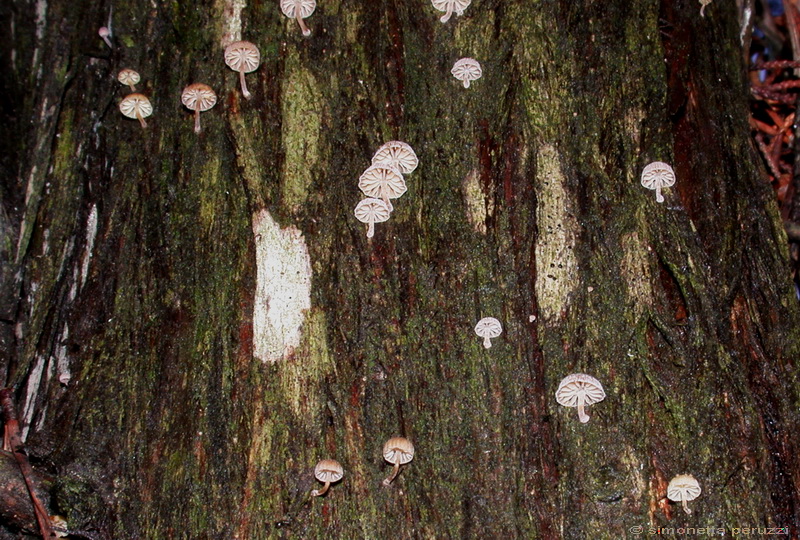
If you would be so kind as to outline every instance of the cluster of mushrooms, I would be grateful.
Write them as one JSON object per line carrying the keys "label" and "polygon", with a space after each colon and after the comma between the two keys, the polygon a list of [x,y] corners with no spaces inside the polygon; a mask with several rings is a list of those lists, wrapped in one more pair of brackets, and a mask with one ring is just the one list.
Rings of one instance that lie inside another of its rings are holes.
{"label": "cluster of mushrooms", "polygon": [[412,147],[403,141],[389,141],[381,146],[372,157],[371,164],[360,176],[358,186],[367,197],[359,202],[354,210],[355,217],[360,221],[368,225],[366,236],[371,239],[374,234],[374,224],[387,221],[394,208],[390,200],[398,198],[408,191],[404,176],[414,171],[418,165],[419,161]]}
{"label": "cluster of mushrooms", "polygon": [[[260,52],[256,45],[248,41],[236,41],[227,46],[224,52],[225,64],[238,73],[243,96],[248,100],[253,95],[248,91],[244,75],[256,70],[260,64]],[[144,119],[152,114],[153,107],[148,97],[136,92],[134,85],[140,80],[138,72],[125,68],[118,75],[118,80],[131,87],[133,93],[122,100],[119,106],[121,113],[128,118],[137,119],[143,128],[148,127]],[[217,101],[217,95],[211,87],[204,83],[193,83],[184,88],[181,95],[181,101],[185,107],[194,112],[194,132],[200,133],[200,112],[204,112],[214,107]],[[280,8],[285,16],[296,20],[304,36],[311,36],[311,31],[303,21],[312,15],[316,8],[316,0],[280,0]],[[451,71],[454,77],[462,82],[465,88],[469,88],[470,82],[482,77],[482,69],[477,60],[470,58],[462,58],[455,63]],[[440,20],[445,24],[453,14],[461,15],[472,0],[432,0],[433,7],[446,13]],[[98,30],[99,35],[109,47],[113,48],[110,28],[105,26]],[[380,214],[385,209],[379,209]]]}
{"label": "cluster of mushrooms", "polygon": [[[239,73],[240,83],[243,96],[248,100],[253,96],[247,89],[244,74],[254,71],[259,67],[261,61],[259,47],[248,41],[236,41],[227,46],[224,52],[225,63],[233,70]],[[127,68],[120,71],[117,78],[122,84],[129,85],[133,93],[124,98],[119,105],[121,113],[126,117],[138,120],[143,128],[148,127],[144,119],[152,114],[153,110],[152,104],[145,95],[137,93],[134,85],[140,81],[139,73]],[[201,131],[200,120],[200,113],[211,109],[217,103],[217,95],[209,85],[202,83],[193,83],[184,88],[181,95],[181,101],[185,107],[194,112],[194,130],[197,134]],[[309,36],[311,31],[304,22],[316,9],[316,0],[280,0],[280,7],[284,15],[297,21],[304,36]],[[97,32],[109,47],[113,48],[110,28],[103,26]]]}
{"label": "cluster of mushrooms", "polygon": [[[393,466],[391,475],[382,481],[383,486],[389,486],[396,477],[399,471],[401,465],[409,463],[413,458],[415,453],[415,449],[412,442],[406,438],[398,436],[390,438],[384,445],[382,452],[384,459]],[[319,490],[315,489],[311,491],[311,496],[320,496],[325,494],[328,490],[331,484],[340,481],[344,474],[344,470],[340,463],[332,459],[323,459],[316,464],[314,471],[315,478],[324,484],[323,488]]]}
{"label": "cluster of mushrooms", "polygon": [[[373,238],[374,224],[387,221],[393,209],[391,199],[397,199],[407,191],[405,176],[417,168],[419,161],[411,145],[401,141],[389,141],[380,147],[371,159],[372,163],[360,176],[358,186],[366,197],[355,206],[354,214],[358,220],[368,225],[366,237]],[[580,372],[567,376],[561,381],[555,394],[556,400],[561,406],[577,408],[580,423],[588,423],[590,418],[584,409],[605,399],[605,393],[601,383],[594,377]],[[247,87],[244,74],[256,71],[260,64],[260,52],[256,45],[247,41],[236,41],[224,49],[225,64],[239,74],[242,95],[249,100],[252,96]],[[118,108],[124,116],[138,120],[143,128],[148,127],[144,119],[152,114],[153,108],[148,98],[135,90],[135,86],[140,80],[140,76],[135,70],[125,68],[118,73],[118,82],[131,88],[131,93],[122,100]],[[181,97],[182,104],[194,113],[194,132],[200,133],[200,113],[208,110],[216,104],[217,96],[211,87],[202,83],[193,83],[184,88]],[[675,173],[668,163],[656,161],[646,166],[641,173],[641,184],[646,188],[655,191],[657,203],[665,202],[661,190],[675,184]],[[400,466],[408,463],[414,458],[414,445],[405,437],[392,437],[383,446],[383,458],[394,466],[391,475],[382,481],[387,487],[397,476]],[[667,496],[670,500],[681,503],[686,513],[691,514],[686,502],[696,499],[701,493],[699,482],[691,475],[683,474],[672,478],[667,489]],[[324,459],[318,462],[314,470],[315,478],[324,484],[323,488],[310,492],[313,497],[325,495],[331,484],[341,480],[344,474],[342,465],[333,459]],[[304,36],[309,36],[311,32],[304,22],[316,9],[316,0],[280,0],[280,8],[287,17],[296,19]],[[480,64],[472,58],[462,58],[456,62],[450,73],[468,89],[471,82],[481,77],[482,71]],[[491,339],[502,334],[502,326],[498,318],[486,317],[478,322],[474,329],[475,333],[482,338],[485,349],[491,348]],[[472,0],[431,0],[435,9],[446,13],[439,19],[445,24],[454,13],[461,16]],[[110,30],[105,26],[98,31],[101,38],[111,47]]]}

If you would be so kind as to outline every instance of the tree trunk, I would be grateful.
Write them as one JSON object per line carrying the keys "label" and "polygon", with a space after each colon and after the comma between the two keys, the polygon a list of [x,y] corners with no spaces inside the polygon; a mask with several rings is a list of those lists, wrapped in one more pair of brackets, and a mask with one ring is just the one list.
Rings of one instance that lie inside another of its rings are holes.
{"label": "tree trunk", "polygon": [[[718,0],[705,8],[690,0],[578,2],[477,0],[444,25],[429,1],[320,0],[304,38],[295,19],[282,15],[277,1],[216,0],[193,3],[16,0],[3,4],[2,253],[0,311],[5,385],[14,388],[30,460],[52,479],[50,511],[97,538],[621,538],[669,527],[785,527],[787,537],[800,535],[800,380],[800,316],[787,271],[786,239],[770,189],[749,140],[741,31],[734,4]],[[396,139],[410,143],[421,160],[387,222],[376,224],[372,240],[352,212],[362,197],[357,180],[382,142]],[[561,378],[575,372],[593,375],[605,387],[606,399],[587,408],[588,424],[554,399]],[[237,74],[223,64],[223,47],[241,38],[259,45],[263,64],[245,77],[253,99],[243,100]],[[115,80],[123,67],[141,72],[138,90],[154,105],[146,127],[121,115],[117,105],[130,90]],[[196,81],[210,85],[218,94],[217,106],[201,114],[201,133],[193,132],[193,112],[181,105],[181,90]],[[638,178],[652,160],[671,163],[678,179],[660,205]],[[410,438],[417,453],[388,487],[381,484],[393,467],[382,458],[383,442],[395,435]],[[688,513],[665,497],[671,477],[691,473],[703,488]],[[325,457],[339,460],[346,473],[325,495],[312,498],[314,464]],[[449,72],[462,56],[478,59],[484,74],[466,89]],[[487,315],[501,320],[503,332],[487,350],[472,328]],[[111,50],[96,33],[100,25],[111,28]]]}

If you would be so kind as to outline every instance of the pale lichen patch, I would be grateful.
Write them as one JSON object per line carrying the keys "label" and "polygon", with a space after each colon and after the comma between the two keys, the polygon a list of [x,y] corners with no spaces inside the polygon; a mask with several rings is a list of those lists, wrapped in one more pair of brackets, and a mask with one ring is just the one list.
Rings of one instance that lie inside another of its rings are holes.
{"label": "pale lichen patch", "polygon": [[24,442],[27,438],[35,410],[36,399],[42,382],[42,378],[46,363],[44,357],[38,355],[28,378],[25,396],[25,400],[22,409],[22,422],[21,437]]}
{"label": "pale lichen patch", "polygon": [[486,198],[481,189],[478,169],[473,169],[462,179],[461,189],[467,215],[468,221],[475,231],[482,234],[486,234],[486,222],[488,211]]}
{"label": "pale lichen patch", "polygon": [[224,49],[233,42],[242,40],[242,11],[247,5],[246,1],[242,0],[217,0],[215,7],[220,16],[218,18],[220,21],[220,46]]}
{"label": "pale lichen patch", "polygon": [[293,52],[287,60],[287,74],[282,85],[282,145],[285,157],[282,174],[281,191],[283,206],[290,210],[297,210],[306,200],[313,177],[313,171],[319,159],[319,142],[321,123],[321,90],[313,74],[301,64],[298,54]]}
{"label": "pale lichen patch", "polygon": [[620,263],[620,275],[626,283],[630,303],[635,314],[639,316],[649,304],[653,295],[652,286],[652,277],[648,260],[647,248],[643,243],[635,231],[621,238],[622,257]]}
{"label": "pale lichen patch", "polygon": [[253,214],[252,223],[256,249],[257,277],[253,318],[253,336],[254,356],[264,362],[274,363],[294,352],[301,342],[305,313],[310,307],[311,278],[312,274],[310,256],[302,233],[294,225],[282,229],[267,210],[263,209]]}
{"label": "pale lichen patch", "polygon": [[97,219],[98,213],[96,205],[93,205],[87,218],[86,233],[86,241],[81,264],[81,271],[80,275],[81,287],[85,284],[88,274],[88,270],[91,259],[97,231]]}
{"label": "pale lichen patch", "polygon": [[536,212],[538,232],[536,246],[536,269],[537,273],[535,287],[540,309],[545,321],[557,316],[567,307],[570,295],[577,287],[580,281],[576,278],[577,263],[574,248],[579,225],[570,209],[565,177],[562,171],[557,150],[551,145],[544,145],[537,153],[537,170],[535,183],[538,200]]}

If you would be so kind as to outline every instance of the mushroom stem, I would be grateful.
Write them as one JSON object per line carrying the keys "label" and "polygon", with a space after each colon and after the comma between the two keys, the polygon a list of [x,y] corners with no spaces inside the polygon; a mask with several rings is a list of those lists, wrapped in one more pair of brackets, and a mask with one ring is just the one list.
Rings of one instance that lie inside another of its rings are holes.
{"label": "mushroom stem", "polygon": [[658,203],[663,203],[665,199],[664,198],[661,192],[661,187],[656,187],[655,191],[656,193],[656,199]]}
{"label": "mushroom stem", "polygon": [[139,121],[143,129],[147,127],[147,125],[144,119],[141,115],[137,108],[136,113],[136,117]]}
{"label": "mushroom stem", "polygon": [[198,104],[195,108],[195,118],[194,129],[195,133],[200,133],[201,131],[200,120],[200,114],[199,101]]}
{"label": "mushroom stem", "polygon": [[687,501],[684,499],[682,502],[682,506],[687,515],[691,515],[692,513],[688,506]]}
{"label": "mushroom stem", "polygon": [[374,235],[374,222],[369,222],[369,223],[366,236],[368,237],[366,238],[372,238]]}
{"label": "mushroom stem", "polygon": [[311,31],[305,24],[302,17],[301,16],[301,10],[297,7],[296,14],[296,19],[302,31],[303,35],[307,37],[311,35]]}
{"label": "mushroom stem", "polygon": [[390,485],[397,475],[399,471],[400,462],[400,458],[398,454],[395,462],[393,470],[391,476],[383,480],[383,485],[386,486]]}
{"label": "mushroom stem", "polygon": [[113,49],[113,45],[109,38],[111,33],[108,27],[103,26],[99,28],[98,33],[99,35],[104,41],[110,49]]}
{"label": "mushroom stem", "polygon": [[135,85],[133,84],[129,84],[129,86],[131,89],[131,91],[135,93],[136,91]]}
{"label": "mushroom stem", "polygon": [[484,338],[483,344],[486,349],[492,348],[490,347],[492,346],[491,343],[490,338],[488,336]]}
{"label": "mushroom stem", "polygon": [[446,14],[440,18],[441,23],[446,23],[451,18],[453,11],[453,5],[449,3],[448,8]]}
{"label": "mushroom stem", "polygon": [[324,495],[327,491],[330,485],[330,481],[327,481],[321,490],[312,490],[311,495],[315,497]]}
{"label": "mushroom stem", "polygon": [[581,423],[589,423],[590,417],[585,413],[584,402],[583,396],[579,396],[577,405],[579,418]]}
{"label": "mushroom stem", "polygon": [[246,84],[245,80],[244,71],[239,71],[241,87],[243,95],[246,99],[250,99],[252,95],[251,94],[248,90]]}
{"label": "mushroom stem", "polygon": [[463,82],[464,89],[465,88],[469,88],[470,86],[470,81],[469,79],[465,79]]}

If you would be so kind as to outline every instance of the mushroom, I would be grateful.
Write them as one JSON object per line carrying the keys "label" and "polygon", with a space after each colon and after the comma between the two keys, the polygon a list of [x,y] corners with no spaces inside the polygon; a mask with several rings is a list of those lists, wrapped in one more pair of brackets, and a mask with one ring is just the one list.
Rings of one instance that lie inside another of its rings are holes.
{"label": "mushroom", "polygon": [[131,93],[121,101],[119,107],[122,114],[129,118],[138,119],[143,129],[148,126],[147,125],[144,119],[152,114],[153,108],[148,98],[142,94],[136,93]]}
{"label": "mushroom", "polygon": [[684,474],[673,477],[667,487],[667,498],[676,502],[681,502],[685,512],[690,515],[691,511],[688,507],[687,502],[696,499],[701,493],[701,489],[698,481],[691,475]]}
{"label": "mushroom", "polygon": [[387,164],[398,170],[403,174],[408,174],[414,171],[418,165],[418,159],[412,147],[406,143],[401,141],[389,141],[380,147],[373,156],[372,161],[373,165],[381,163]]}
{"label": "mushroom", "polygon": [[464,11],[470,4],[472,0],[432,0],[433,8],[447,13],[439,19],[443,23],[448,22],[454,10],[458,16],[462,16]]}
{"label": "mushroom", "polygon": [[374,235],[374,224],[387,221],[390,215],[391,211],[385,202],[376,198],[366,198],[359,202],[354,211],[355,217],[360,221],[368,224],[367,238],[372,238]]}
{"label": "mushroom", "polygon": [[500,322],[498,319],[491,317],[485,317],[478,322],[474,330],[477,335],[484,338],[483,346],[487,349],[492,347],[490,339],[498,337],[502,332],[502,327]]}
{"label": "mushroom", "polygon": [[410,462],[413,458],[415,452],[413,444],[407,439],[403,437],[393,437],[384,444],[383,451],[383,456],[386,461],[394,465],[392,474],[387,478],[383,480],[383,485],[388,486],[394,480],[398,473],[400,465]]}
{"label": "mushroom", "polygon": [[365,195],[382,199],[388,207],[389,211],[393,211],[393,207],[389,200],[394,198],[398,198],[406,192],[407,188],[405,181],[399,170],[387,164],[379,163],[367,168],[360,177],[358,186]]}
{"label": "mushroom", "polygon": [[195,111],[195,124],[194,129],[195,133],[200,133],[201,129],[200,124],[200,112],[206,111],[214,106],[217,100],[216,94],[208,85],[201,83],[194,83],[184,88],[181,98],[183,104],[189,109]]}
{"label": "mushroom", "polygon": [[661,188],[673,186],[676,179],[675,174],[671,166],[666,163],[657,161],[651,163],[644,167],[641,177],[641,185],[650,190],[655,190],[657,203],[664,203],[664,198],[661,193]]}
{"label": "mushroom", "polygon": [[587,423],[590,418],[585,412],[584,407],[596,403],[605,399],[605,393],[601,384],[597,379],[585,374],[578,373],[569,375],[561,381],[556,392],[556,399],[559,404],[568,407],[577,407],[580,423]]}
{"label": "mushroom", "polygon": [[281,0],[280,5],[282,11],[287,17],[296,19],[301,29],[304,36],[311,36],[311,31],[305,24],[303,20],[311,15],[314,11],[316,7],[316,0]]}
{"label": "mushroom", "polygon": [[111,34],[109,27],[103,26],[98,29],[98,35],[102,38],[109,48],[113,49],[113,45],[109,38],[110,38]]}
{"label": "mushroom", "polygon": [[250,99],[251,95],[246,86],[244,74],[254,71],[259,67],[261,58],[259,49],[253,43],[246,41],[237,41],[232,43],[225,49],[224,56],[226,65],[235,71],[239,72],[241,88],[243,95],[246,99]]}
{"label": "mushroom", "polygon": [[118,75],[117,79],[121,84],[126,85],[130,87],[132,92],[136,92],[135,84],[136,84],[140,81],[140,77],[139,73],[131,69],[126,68],[120,71]]}
{"label": "mushroom", "polygon": [[320,490],[312,490],[310,495],[315,497],[324,495],[328,490],[330,484],[339,481],[343,476],[344,472],[340,463],[332,459],[323,459],[317,463],[314,470],[314,474],[317,480],[324,483],[324,487]]}
{"label": "mushroom", "polygon": [[455,63],[451,71],[452,75],[457,79],[462,81],[465,88],[469,88],[471,81],[479,79],[482,75],[482,68],[477,60],[470,58],[463,58],[455,62]]}

